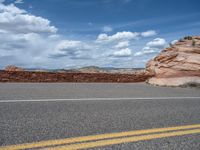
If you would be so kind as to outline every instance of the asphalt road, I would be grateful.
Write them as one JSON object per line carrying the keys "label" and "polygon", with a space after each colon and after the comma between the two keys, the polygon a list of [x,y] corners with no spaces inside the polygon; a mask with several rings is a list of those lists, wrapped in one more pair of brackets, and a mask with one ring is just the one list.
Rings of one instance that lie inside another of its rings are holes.
{"label": "asphalt road", "polygon": [[[174,126],[178,126],[200,124],[200,89],[180,88],[154,87],[143,83],[131,84],[81,84],[63,83],[43,84],[1,83],[0,86],[0,144],[1,146],[50,140],[101,134],[108,133],[115,133],[127,131],[143,130],[155,128],[162,128]],[[180,136],[170,137],[112,145],[94,148],[93,149],[103,150],[120,149],[118,150],[147,149],[173,149],[180,150],[185,149],[192,150],[196,150],[200,149],[200,133]]]}

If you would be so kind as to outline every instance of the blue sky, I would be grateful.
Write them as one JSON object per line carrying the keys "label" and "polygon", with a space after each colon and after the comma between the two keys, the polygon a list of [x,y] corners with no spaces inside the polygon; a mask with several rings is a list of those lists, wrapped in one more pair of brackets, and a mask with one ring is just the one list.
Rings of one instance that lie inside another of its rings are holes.
{"label": "blue sky", "polygon": [[200,31],[200,0],[167,0],[163,1],[159,0],[0,0],[0,42],[3,43],[0,47],[0,68],[10,64],[30,68],[65,68],[89,66],[94,65],[104,67],[123,67],[127,68],[140,67],[144,67],[147,61],[156,55],[171,42],[179,39],[187,35],[199,35]]}

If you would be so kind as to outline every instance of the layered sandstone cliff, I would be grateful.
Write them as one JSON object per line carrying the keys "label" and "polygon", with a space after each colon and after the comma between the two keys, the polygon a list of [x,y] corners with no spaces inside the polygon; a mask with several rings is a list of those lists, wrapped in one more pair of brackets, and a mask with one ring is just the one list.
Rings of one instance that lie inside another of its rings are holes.
{"label": "layered sandstone cliff", "polygon": [[186,38],[180,40],[174,44],[170,47],[165,49],[157,56],[153,59],[148,62],[146,68],[147,72],[153,75],[155,77],[149,78],[147,82],[151,84],[165,86],[179,86],[191,83],[195,83],[200,84],[200,36],[194,36],[192,37],[184,37]]}

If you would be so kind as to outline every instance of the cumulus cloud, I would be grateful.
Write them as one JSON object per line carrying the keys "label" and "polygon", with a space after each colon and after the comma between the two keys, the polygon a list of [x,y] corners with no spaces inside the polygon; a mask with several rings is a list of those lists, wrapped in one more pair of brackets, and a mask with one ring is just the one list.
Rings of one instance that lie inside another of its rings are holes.
{"label": "cumulus cloud", "polygon": [[149,37],[157,35],[157,32],[153,30],[149,30],[145,32],[143,32],[142,31],[141,36],[145,37]]}
{"label": "cumulus cloud", "polygon": [[139,33],[135,32],[124,31],[122,32],[118,32],[115,34],[110,36],[104,33],[99,35],[96,41],[99,42],[111,42],[123,40],[128,40],[137,39],[139,35]]}
{"label": "cumulus cloud", "polygon": [[124,41],[120,42],[116,45],[115,44],[114,48],[124,48],[129,46],[129,41]]}
{"label": "cumulus cloud", "polygon": [[112,27],[108,26],[104,26],[102,29],[103,32],[112,32],[113,31]]}
{"label": "cumulus cloud", "polygon": [[135,56],[141,56],[151,54],[157,54],[158,53],[158,49],[153,49],[149,47],[145,47],[141,50],[143,51],[136,52],[134,55]]}
{"label": "cumulus cloud", "polygon": [[[52,41],[48,36],[43,36],[39,34],[35,33],[20,34],[2,33],[0,35],[0,42],[2,43],[0,46],[0,53],[6,55],[6,57],[14,58],[12,60],[8,59],[3,62],[0,63],[1,67],[10,64],[14,61],[14,65],[17,65],[25,67],[31,67],[43,64],[45,67],[45,64],[47,60],[46,53],[50,52],[50,46],[51,48],[55,44],[53,39]],[[0,59],[6,58],[4,57]]]}
{"label": "cumulus cloud", "polygon": [[[149,31],[142,32],[140,33],[136,32],[124,31],[115,33],[117,34],[109,35],[105,33],[99,34],[99,36],[97,38],[96,42],[107,42],[107,43],[109,42],[124,41],[137,39],[141,37],[149,37],[153,36],[157,34],[156,31],[152,30],[147,30]],[[103,27],[106,28],[102,30],[105,32],[109,32],[113,30],[108,27]]]}
{"label": "cumulus cloud", "polygon": [[66,50],[77,49],[75,50],[79,49],[83,49],[85,45],[80,41],[75,41],[67,40],[63,40],[65,41],[61,41],[57,46],[56,49],[59,50],[63,51],[64,49],[64,51]]}
{"label": "cumulus cloud", "polygon": [[81,41],[64,40],[60,42],[56,45],[56,46],[52,54],[50,54],[51,59],[52,58],[59,57],[64,57],[69,56],[70,58],[77,59],[88,58],[89,56],[83,52],[90,50],[91,50],[91,46]]}
{"label": "cumulus cloud", "polygon": [[118,51],[116,51],[111,55],[114,57],[127,57],[131,56],[132,52],[130,48],[125,48]]}
{"label": "cumulus cloud", "polygon": [[[2,3],[0,3],[0,55],[0,67],[13,63],[20,66],[26,67],[30,67],[39,65],[44,64],[48,62],[47,58],[47,54],[51,51],[51,47],[53,47],[59,39],[52,39],[52,35],[56,34],[57,29],[53,26],[51,26],[49,20],[42,17],[38,17],[30,14],[26,11],[17,7],[13,4],[5,5]],[[6,58],[13,58],[9,59]]]}
{"label": "cumulus cloud", "polygon": [[159,48],[164,48],[167,44],[166,40],[162,38],[158,38],[154,39],[154,40],[147,43],[146,45],[150,47]]}
{"label": "cumulus cloud", "polygon": [[[12,64],[19,66],[28,68],[32,67],[55,68],[64,68],[67,66],[71,66],[102,65],[119,67],[124,66],[128,67],[127,65],[131,66],[133,64],[129,62],[132,61],[132,50],[135,49],[134,40],[139,39],[146,37],[153,36],[153,33],[148,32],[148,31],[140,33],[136,32],[124,31],[113,34],[104,33],[97,35],[97,38],[93,40],[85,39],[84,41],[78,40],[69,39],[57,33],[57,28],[52,25],[50,21],[46,18],[40,16],[36,16],[30,13],[23,9],[19,8],[13,4],[5,5],[2,0],[0,0],[0,68],[4,67],[5,65]],[[166,40],[158,38],[151,41],[147,43],[140,53],[135,53],[135,56],[141,56],[144,54],[148,54],[156,52],[160,50],[161,45],[165,45]],[[109,32],[113,29],[105,28],[103,32]]]}
{"label": "cumulus cloud", "polygon": [[35,16],[27,13],[26,11],[15,6],[14,4],[6,5],[0,3],[0,29],[2,30],[6,30],[10,32],[23,33],[27,33],[31,32],[38,33],[42,32],[45,33],[54,33],[58,30],[55,27],[50,25],[50,21],[47,19],[40,17]]}
{"label": "cumulus cloud", "polygon": [[[0,11],[2,18],[4,14],[5,15],[8,14],[13,14],[13,15],[26,13],[26,11],[22,9],[20,9],[13,4],[7,5],[1,4],[0,2]],[[4,19],[6,19],[5,17]]]}
{"label": "cumulus cloud", "polygon": [[152,41],[148,42],[144,48],[140,51],[135,53],[134,56],[140,56],[152,54],[156,54],[158,53],[168,45],[165,39],[161,38],[157,38]]}

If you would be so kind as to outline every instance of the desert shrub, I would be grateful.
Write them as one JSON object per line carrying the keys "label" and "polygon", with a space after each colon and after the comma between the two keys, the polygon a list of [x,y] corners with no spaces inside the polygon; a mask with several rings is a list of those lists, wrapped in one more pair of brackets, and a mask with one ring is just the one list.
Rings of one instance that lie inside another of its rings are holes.
{"label": "desert shrub", "polygon": [[194,39],[192,42],[192,46],[195,46],[196,43]]}
{"label": "desert shrub", "polygon": [[179,39],[179,42],[184,42],[184,40],[183,39]]}
{"label": "desert shrub", "polygon": [[194,82],[190,82],[186,83],[180,86],[183,87],[187,87],[196,88],[200,88],[200,83]]}
{"label": "desert shrub", "polygon": [[183,38],[186,40],[192,40],[192,37],[191,36],[187,36]]}

